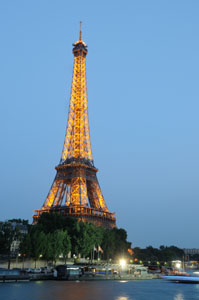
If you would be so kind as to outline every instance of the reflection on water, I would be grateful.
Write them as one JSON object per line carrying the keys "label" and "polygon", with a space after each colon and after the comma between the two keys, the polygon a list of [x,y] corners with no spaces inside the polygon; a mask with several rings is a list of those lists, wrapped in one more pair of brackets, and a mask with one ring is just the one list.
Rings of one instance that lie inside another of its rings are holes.
{"label": "reflection on water", "polygon": [[184,300],[184,298],[183,294],[179,293],[174,297],[174,300]]}
{"label": "reflection on water", "polygon": [[65,281],[56,281],[17,283],[12,283],[0,284],[0,300],[199,300],[199,285],[195,284],[178,284],[167,282],[163,280],[148,280],[146,281],[86,281],[75,282]]}

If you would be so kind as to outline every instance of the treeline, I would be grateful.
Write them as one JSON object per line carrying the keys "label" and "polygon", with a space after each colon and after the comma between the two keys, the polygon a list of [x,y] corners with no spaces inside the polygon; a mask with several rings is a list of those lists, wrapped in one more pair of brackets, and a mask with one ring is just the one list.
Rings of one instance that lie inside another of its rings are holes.
{"label": "treeline", "polygon": [[[40,258],[50,261],[56,261],[60,256],[66,260],[70,252],[72,257],[83,257],[91,259],[96,258],[100,258],[106,260],[118,261],[120,257],[128,258],[132,262],[136,263],[153,264],[169,262],[176,260],[182,260],[184,255],[184,251],[174,246],[167,247],[163,246],[156,248],[149,246],[144,249],[137,247],[131,250],[131,244],[127,240],[127,234],[125,230],[116,228],[112,229],[106,229],[101,227],[97,227],[90,223],[79,222],[75,219],[66,217],[53,213],[43,213],[38,220],[38,223],[34,225],[29,225],[27,220],[14,219],[0,223],[0,254],[8,257],[13,256],[12,245],[18,242],[19,244],[18,254],[24,258],[32,258],[36,261]],[[21,223],[26,228],[27,234],[21,231]]]}
{"label": "treeline", "polygon": [[134,251],[134,257],[139,261],[141,261],[146,264],[155,264],[160,263],[158,264],[163,264],[166,262],[170,262],[176,260],[183,260],[184,255],[184,251],[181,249],[175,246],[171,246],[169,247],[161,245],[159,248],[154,248],[151,246],[149,246],[144,249],[137,247],[133,249]]}
{"label": "treeline", "polygon": [[113,260],[123,256],[128,258],[128,250],[132,244],[127,241],[127,232],[123,229],[107,229],[95,226],[91,223],[79,222],[75,219],[62,216],[60,214],[50,213],[43,213],[38,220],[38,223],[34,225],[29,225],[28,233],[21,239],[20,248],[20,255],[38,260],[39,258],[56,261],[60,257],[67,258],[70,251],[72,257],[99,258],[106,260],[112,259]]}

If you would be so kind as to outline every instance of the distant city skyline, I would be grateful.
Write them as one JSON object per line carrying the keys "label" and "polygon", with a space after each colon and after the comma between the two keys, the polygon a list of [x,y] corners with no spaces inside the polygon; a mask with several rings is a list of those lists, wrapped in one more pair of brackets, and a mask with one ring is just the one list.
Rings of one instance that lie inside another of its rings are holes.
{"label": "distant city skyline", "polygon": [[199,240],[193,235],[193,229],[198,228],[199,190],[198,186],[199,172],[199,145],[198,134],[199,130],[198,113],[199,48],[198,33],[199,25],[198,14],[199,4],[196,0],[191,2],[177,0],[164,3],[156,0],[148,1],[105,2],[93,3],[89,1],[70,3],[60,0],[58,5],[53,1],[36,1],[27,3],[22,0],[0,3],[0,26],[2,46],[0,50],[1,70],[1,145],[1,201],[0,220],[19,218],[32,220],[33,210],[39,208],[45,199],[55,174],[54,168],[58,163],[61,155],[68,115],[73,65],[72,44],[78,40],[79,28],[79,21],[83,21],[82,29],[83,39],[88,44],[87,71],[88,103],[91,140],[95,166],[99,169],[98,177],[104,197],[109,209],[116,212],[117,226],[126,229],[133,246],[146,246],[175,245],[182,248],[199,248]]}

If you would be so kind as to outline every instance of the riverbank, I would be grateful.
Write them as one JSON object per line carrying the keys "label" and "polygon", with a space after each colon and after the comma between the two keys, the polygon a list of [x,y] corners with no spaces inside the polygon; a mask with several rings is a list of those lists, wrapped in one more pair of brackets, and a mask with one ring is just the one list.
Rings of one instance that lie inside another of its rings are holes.
{"label": "riverbank", "polygon": [[10,270],[10,273],[4,272],[5,273],[0,275],[0,283],[13,282],[37,281],[45,281],[49,280],[58,281],[107,281],[105,280],[119,281],[123,280],[125,281],[146,280],[150,280],[160,278],[159,276],[152,274],[138,275],[121,273],[121,274],[94,274],[73,275],[65,277],[59,277],[55,276],[54,272],[47,274],[30,274],[23,272],[25,273],[12,274],[12,270]]}
{"label": "riverbank", "polygon": [[152,274],[148,273],[148,269],[142,265],[134,264],[128,264],[120,265],[122,264],[99,263],[97,264],[90,264],[86,263],[78,264],[62,264],[52,267],[46,267],[34,269],[35,268],[14,268],[12,269],[0,268],[0,282],[8,282],[13,281],[18,282],[26,280],[29,281],[44,281],[48,280],[69,281],[92,281],[115,280],[149,280],[153,279],[160,278],[160,275]]}
{"label": "riverbank", "polygon": [[56,278],[52,275],[44,276],[39,275],[33,276],[28,276],[30,275],[26,276],[4,276],[0,277],[0,283],[20,282],[37,281],[63,281],[111,281],[129,281],[148,280],[156,279],[158,278],[153,275],[145,276],[141,277],[127,276],[128,275],[120,276],[114,276],[116,275],[108,276],[97,276],[93,277],[87,276],[76,277],[72,277],[68,279],[62,280],[60,280]]}

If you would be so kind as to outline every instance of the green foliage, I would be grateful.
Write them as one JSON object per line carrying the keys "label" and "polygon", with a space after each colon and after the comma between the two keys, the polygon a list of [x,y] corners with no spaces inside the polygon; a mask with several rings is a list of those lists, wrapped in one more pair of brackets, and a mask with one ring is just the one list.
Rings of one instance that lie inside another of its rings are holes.
{"label": "green foliage", "polygon": [[50,260],[56,261],[61,254],[65,259],[71,248],[71,244],[69,235],[68,235],[67,231],[59,230],[55,230],[54,232],[50,233],[47,234],[46,237],[45,245],[43,250],[42,255],[47,261]]}
{"label": "green foliage", "polygon": [[29,221],[27,220],[22,219],[18,218],[20,219],[11,219],[7,221],[9,222],[13,223],[11,222],[25,225],[27,225],[29,224]]}
{"label": "green foliage", "polygon": [[[112,229],[107,229],[93,225],[92,223],[78,222],[77,219],[65,217],[59,214],[53,213],[43,213],[38,220],[38,224],[28,226],[29,231],[27,235],[23,236],[19,231],[18,226],[13,227],[11,222],[28,225],[28,221],[19,219],[13,219],[7,222],[0,224],[0,254],[10,254],[10,249],[11,245],[14,240],[22,240],[20,247],[20,253],[35,259],[35,262],[41,257],[47,260],[51,260],[56,261],[60,255],[66,260],[67,256],[70,251],[72,255],[76,255],[80,254],[84,257],[93,256],[94,248],[98,248],[100,246],[103,251],[100,255],[101,258],[106,260],[110,259],[117,260],[121,257],[129,257],[128,248],[131,248],[131,244],[127,240],[127,234],[125,230],[116,228]],[[182,250],[174,246],[167,247],[162,244],[159,249],[149,246],[145,249],[137,248],[139,247],[134,248],[134,254],[133,258],[146,262],[150,261],[150,263],[155,264],[159,261],[161,263],[168,262],[174,260],[182,260],[184,253]],[[95,258],[97,258],[97,254],[95,251]]]}
{"label": "green foliage", "polygon": [[71,242],[70,237],[67,232],[68,231],[64,231],[63,247],[62,251],[63,255],[64,258],[66,259],[69,252],[70,252],[71,248]]}
{"label": "green foliage", "polygon": [[[57,230],[52,233],[47,236],[49,237],[52,250],[52,260],[56,261],[60,255],[66,254],[64,255],[66,256],[70,250],[70,244],[66,244],[67,238],[69,240],[68,233],[62,230]],[[66,248],[65,249],[65,245],[68,247]]]}
{"label": "green foliage", "polygon": [[55,230],[62,229],[66,226],[65,222],[65,218],[61,215],[54,213],[44,213],[39,217],[38,222],[35,226],[41,231],[45,232],[46,233],[51,233],[55,231]]}
{"label": "green foliage", "polygon": [[70,249],[72,253],[77,255],[80,254],[83,256],[88,256],[94,247],[100,245],[102,241],[103,234],[104,228],[97,227],[90,223],[79,222],[75,219],[62,216],[58,214],[52,213],[43,213],[40,217],[37,224],[33,226],[39,228],[37,229],[46,233],[52,233],[56,230],[62,230],[67,231],[68,235],[70,238]]}
{"label": "green foliage", "polygon": [[36,261],[41,255],[43,256],[45,250],[46,242],[46,238],[47,238],[44,232],[36,230],[31,235],[31,255]]}
{"label": "green foliage", "polygon": [[27,257],[31,257],[36,261],[41,257],[46,259],[47,261],[50,260],[56,261],[61,254],[65,258],[71,249],[71,241],[66,229],[59,229],[64,227],[64,218],[59,218],[59,216],[51,214],[47,214],[35,225],[31,226],[28,234],[24,238],[20,246],[20,252],[25,253]]}
{"label": "green foliage", "polygon": [[30,234],[26,234],[28,235],[25,235],[23,240],[22,241],[20,245],[20,250],[19,248],[20,253],[24,255],[25,253],[25,256],[30,257],[31,255],[32,246]]}
{"label": "green foliage", "polygon": [[79,254],[79,253],[84,256],[88,255],[93,249],[95,245],[96,241],[96,237],[95,235],[96,231],[96,227],[93,224],[89,223],[77,222],[76,225],[75,245],[75,254]]}
{"label": "green foliage", "polygon": [[169,247],[161,245],[159,249],[158,248],[154,248],[151,246],[149,246],[145,249],[141,249],[137,247],[133,249],[134,251],[134,257],[135,257],[139,260],[143,260],[141,261],[146,262],[150,261],[151,264],[156,264],[157,261],[161,262],[162,264],[165,262],[170,262],[173,260],[182,260],[182,259],[184,255],[184,251],[181,249],[174,246],[171,246]]}
{"label": "green foliage", "polygon": [[[114,258],[120,255],[128,255],[127,251],[131,244],[126,241],[128,235],[124,229],[107,229],[93,225],[92,223],[78,222],[76,219],[65,217],[59,214],[53,213],[43,213],[38,220],[38,223],[30,227],[29,233],[23,241],[20,248],[29,256],[37,260],[40,255],[47,260],[52,260],[56,261],[61,254],[65,259],[71,250],[72,255],[76,255],[80,254],[84,257],[90,256],[94,249],[99,247],[100,245],[103,250],[102,258],[106,259],[110,258]],[[27,248],[30,248],[29,252]]]}
{"label": "green foliage", "polygon": [[104,252],[103,255],[105,259],[108,259],[113,257],[114,253],[116,250],[116,243],[115,236],[113,230],[108,230],[108,229],[104,231],[104,233],[102,243],[102,248]]}
{"label": "green foliage", "polygon": [[104,251],[104,258],[106,259],[113,258],[117,259],[122,256],[124,257],[128,255],[128,248],[132,247],[131,246],[131,243],[127,242],[127,234],[125,230],[123,229],[114,228],[113,230],[106,229],[103,236],[102,247]]}

